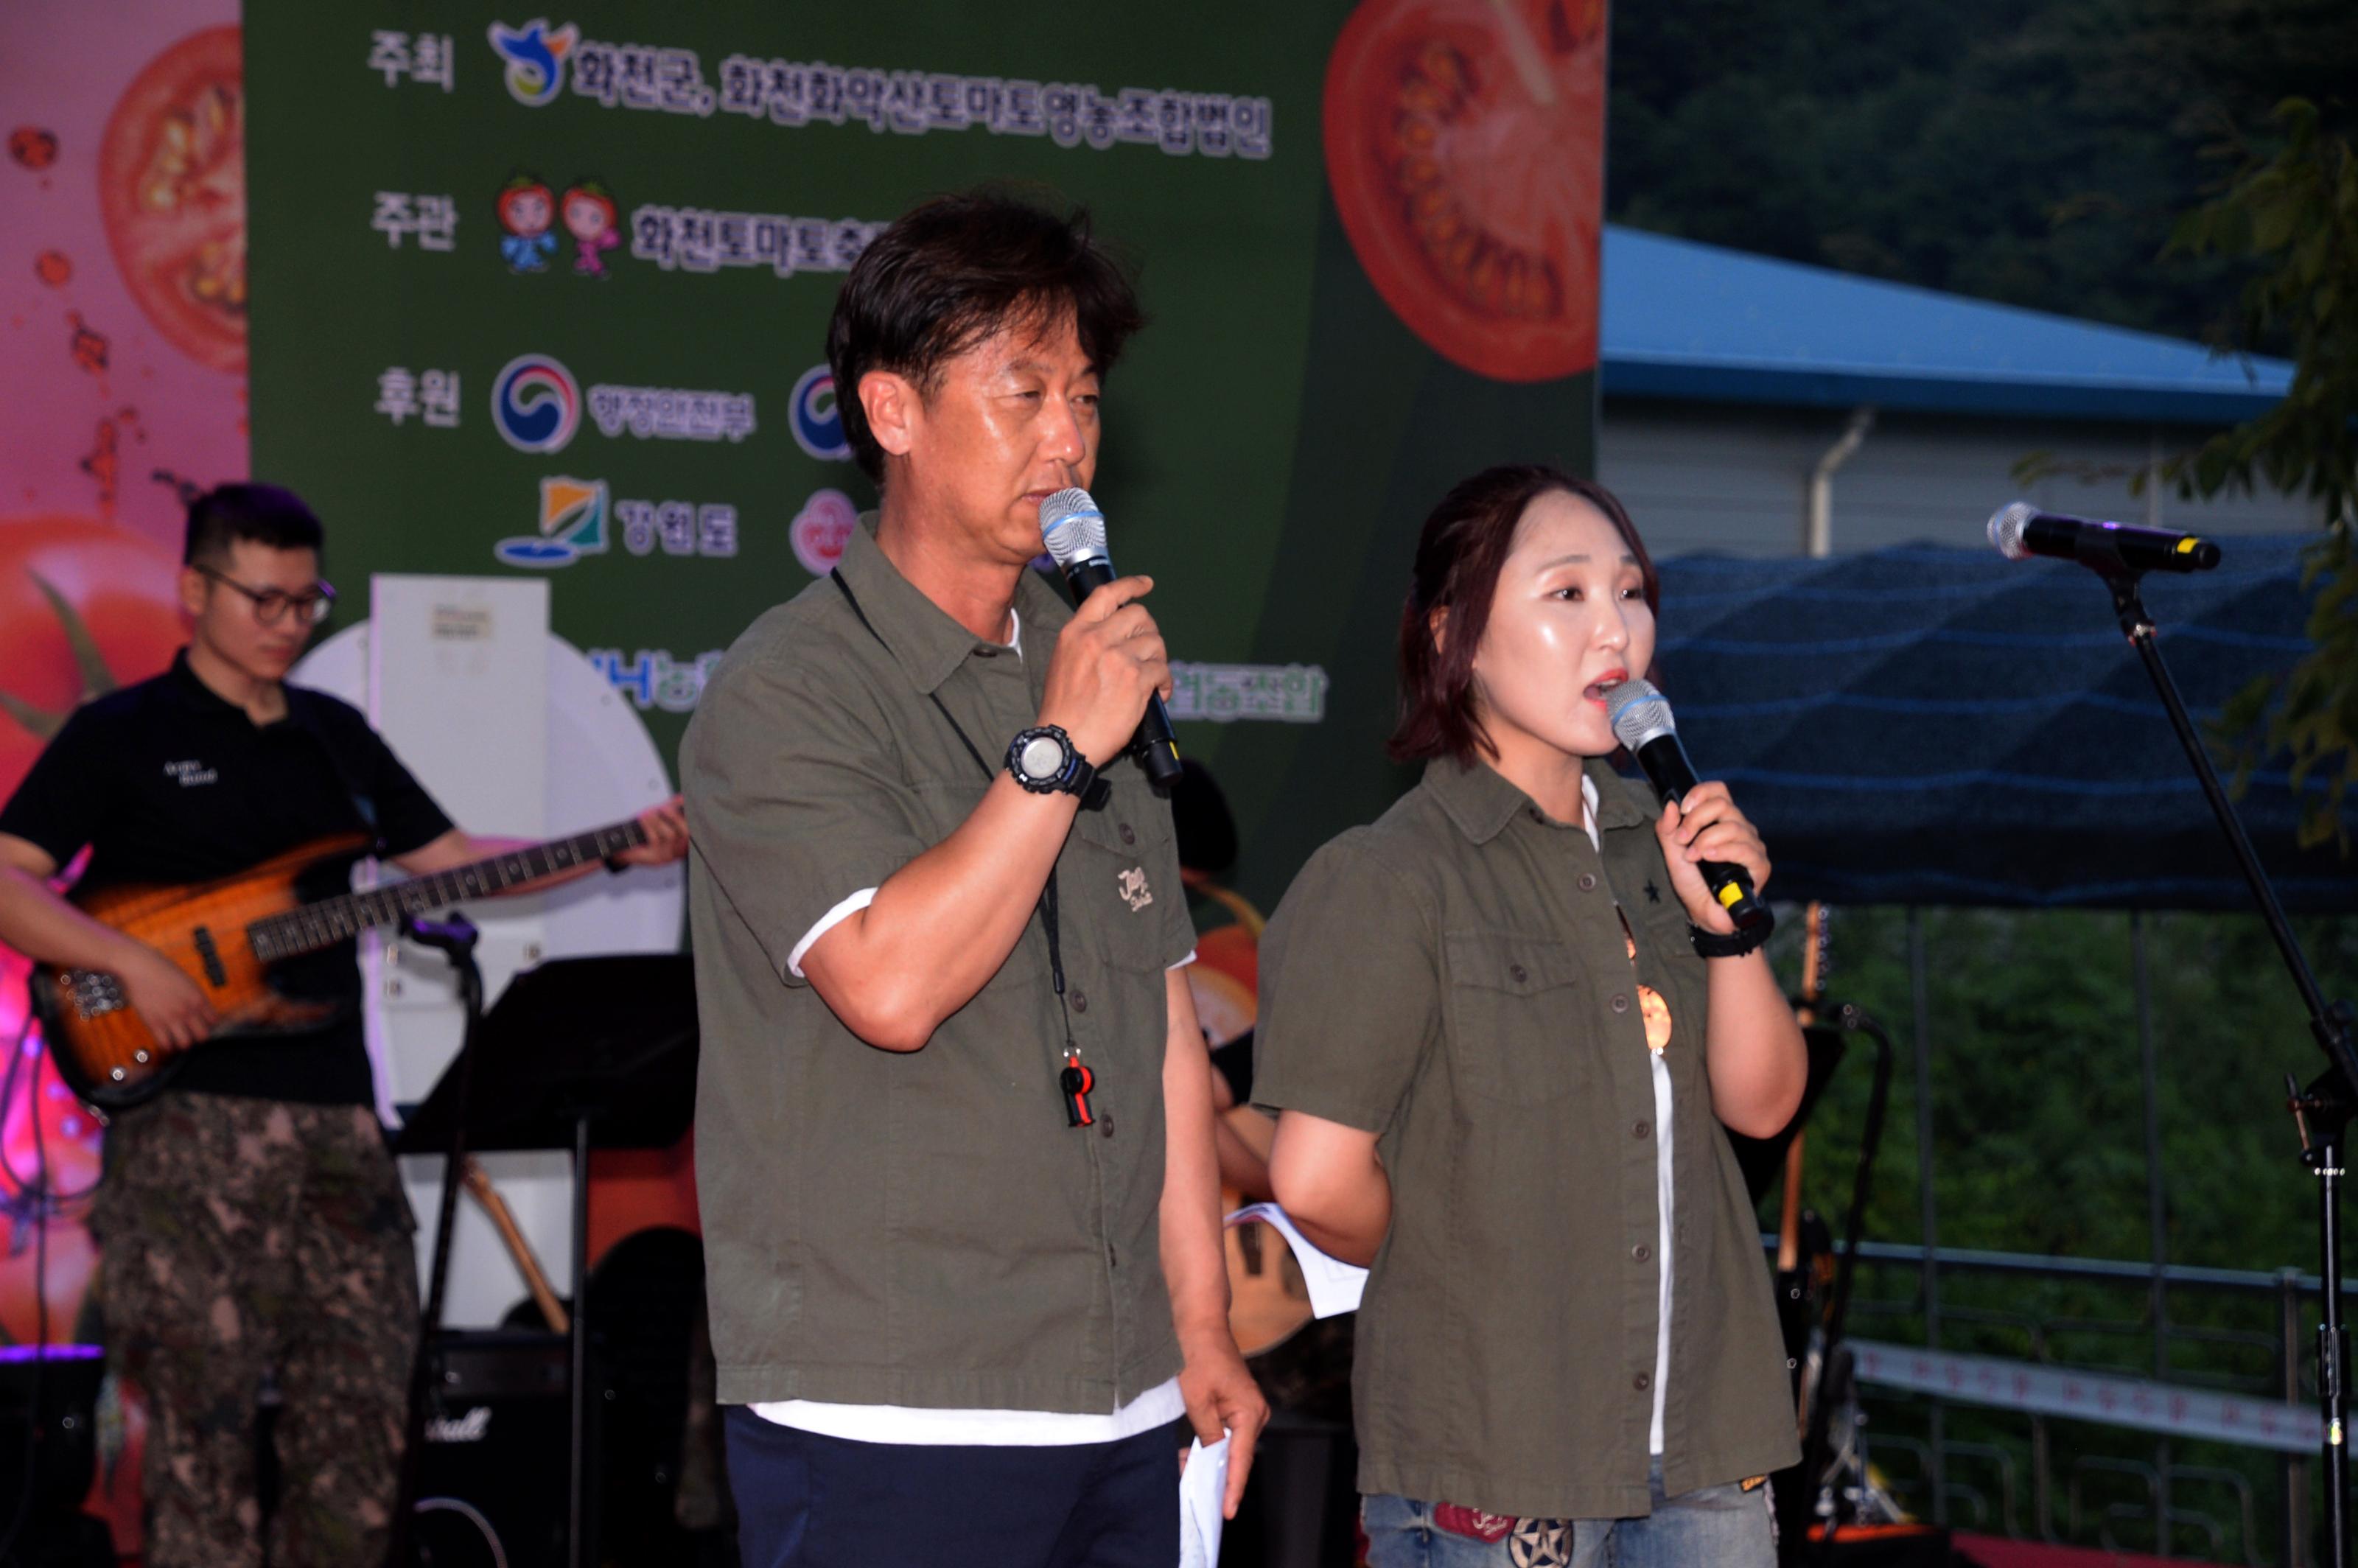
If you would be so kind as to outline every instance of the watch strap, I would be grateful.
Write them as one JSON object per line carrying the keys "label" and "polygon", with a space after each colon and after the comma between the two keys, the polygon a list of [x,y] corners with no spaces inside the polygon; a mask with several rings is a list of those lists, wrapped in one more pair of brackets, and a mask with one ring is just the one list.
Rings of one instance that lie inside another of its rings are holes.
{"label": "watch strap", "polygon": [[1773,927],[1766,921],[1747,928],[1743,926],[1725,935],[1707,932],[1699,926],[1690,925],[1691,942],[1697,954],[1705,959],[1741,957],[1755,951],[1765,944]]}

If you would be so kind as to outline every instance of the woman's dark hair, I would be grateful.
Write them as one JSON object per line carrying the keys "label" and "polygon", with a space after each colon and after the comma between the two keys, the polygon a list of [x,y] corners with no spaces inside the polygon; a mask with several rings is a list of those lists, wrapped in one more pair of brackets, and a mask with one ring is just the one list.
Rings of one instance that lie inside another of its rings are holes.
{"label": "woman's dark hair", "polygon": [[844,432],[861,470],[882,481],[884,455],[869,426],[858,391],[861,375],[875,369],[898,373],[930,395],[946,362],[1002,328],[1073,322],[1080,347],[1100,377],[1109,372],[1128,339],[1145,320],[1125,267],[1093,235],[1086,208],[1063,218],[1008,193],[989,189],[937,197],[909,211],[878,235],[860,254],[838,297],[827,332],[827,351]]}
{"label": "woman's dark hair", "polygon": [[196,495],[188,504],[183,564],[216,564],[227,558],[237,540],[251,541],[276,549],[322,549],[323,532],[318,518],[299,497],[287,489],[269,484],[241,482],[223,484]]}
{"label": "woman's dark hair", "polygon": [[[1495,755],[1495,747],[1476,715],[1473,672],[1474,656],[1484,634],[1502,567],[1512,546],[1519,524],[1531,503],[1547,492],[1562,491],[1591,504],[1612,523],[1638,563],[1649,610],[1659,611],[1659,580],[1652,561],[1621,503],[1604,486],[1544,465],[1504,465],[1485,470],[1454,487],[1428,517],[1422,531],[1400,628],[1401,718],[1387,748],[1396,761],[1448,757],[1470,765],[1478,752]],[[1445,634],[1437,647],[1431,622],[1439,610],[1446,610]]]}

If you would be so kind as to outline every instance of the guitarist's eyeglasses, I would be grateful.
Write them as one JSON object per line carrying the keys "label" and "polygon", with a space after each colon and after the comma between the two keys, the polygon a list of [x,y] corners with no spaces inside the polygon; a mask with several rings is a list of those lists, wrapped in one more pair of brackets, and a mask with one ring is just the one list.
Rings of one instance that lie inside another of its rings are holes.
{"label": "guitarist's eyeglasses", "polygon": [[327,617],[336,596],[333,587],[323,579],[318,581],[312,590],[300,594],[289,594],[276,588],[255,589],[208,566],[198,564],[193,568],[209,579],[241,594],[253,602],[257,620],[264,625],[276,625],[292,609],[300,623],[315,624]]}

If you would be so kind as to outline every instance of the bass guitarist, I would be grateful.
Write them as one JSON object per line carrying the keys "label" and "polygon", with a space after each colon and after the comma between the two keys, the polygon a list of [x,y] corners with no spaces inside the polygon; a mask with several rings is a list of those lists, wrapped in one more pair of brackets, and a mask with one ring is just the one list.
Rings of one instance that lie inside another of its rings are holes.
{"label": "bass guitarist", "polygon": [[[237,874],[305,844],[358,831],[401,871],[424,875],[522,846],[460,831],[353,708],[283,680],[334,597],[320,575],[321,525],[299,497],[273,485],[228,484],[191,503],[178,591],[191,636],[168,673],[89,702],[68,720],[0,813],[0,942],[48,965],[110,973],[162,1045],[196,1048],[163,1094],[114,1118],[91,1227],[100,1243],[110,1366],[147,1392],[146,1547],[150,1568],[257,1568],[266,1558],[254,1478],[256,1394],[273,1378],[285,1407],[276,1433],[283,1479],[266,1560],[281,1568],[381,1561],[394,1505],[418,1309],[411,1218],[377,1118],[359,1012],[360,979],[350,941],[274,968],[274,987],[299,1004],[298,1027],[208,1041],[219,1021],[199,985],[160,953],[86,915],[52,890],[51,881],[87,848],[81,889],[190,884]],[[614,860],[653,866],[682,858],[687,832],[676,800],[642,815],[648,840]],[[531,884],[535,892],[597,868],[594,862]]]}

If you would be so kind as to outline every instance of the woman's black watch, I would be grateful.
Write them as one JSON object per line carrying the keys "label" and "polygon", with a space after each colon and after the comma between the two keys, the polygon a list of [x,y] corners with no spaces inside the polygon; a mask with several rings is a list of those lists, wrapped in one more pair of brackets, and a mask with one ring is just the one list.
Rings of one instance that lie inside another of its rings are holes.
{"label": "woman's black watch", "polygon": [[1006,768],[1023,789],[1035,794],[1064,793],[1084,797],[1096,780],[1097,769],[1078,752],[1065,730],[1050,724],[1020,730],[1011,742],[1006,756]]}
{"label": "woman's black watch", "polygon": [[1727,935],[1712,933],[1690,923],[1690,942],[1698,955],[1706,959],[1746,956],[1763,946],[1773,930],[1773,922],[1762,921],[1749,927],[1739,927]]}

